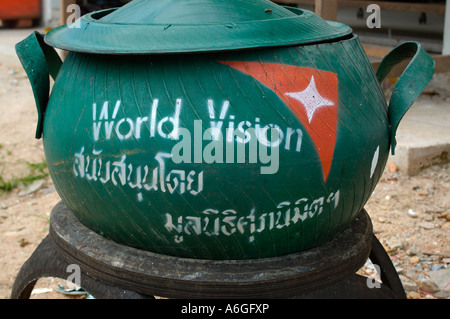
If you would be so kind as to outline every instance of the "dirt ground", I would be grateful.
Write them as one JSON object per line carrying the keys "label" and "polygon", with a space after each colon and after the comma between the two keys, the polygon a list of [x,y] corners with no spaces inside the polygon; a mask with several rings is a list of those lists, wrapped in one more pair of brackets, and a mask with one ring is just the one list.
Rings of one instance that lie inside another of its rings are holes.
{"label": "dirt ground", "polygon": [[[18,271],[48,232],[50,211],[59,199],[50,179],[45,164],[42,141],[34,138],[37,117],[30,85],[23,69],[13,67],[0,61],[0,161],[0,298],[5,299],[10,298],[11,289]],[[409,177],[389,164],[366,208],[373,222],[375,232],[393,260],[408,293],[408,298],[442,298],[420,286],[420,282],[425,279],[434,268],[448,268],[450,260],[450,164],[445,164],[424,169],[418,176]],[[66,297],[53,291],[60,281],[53,278],[40,279],[31,298],[45,299]],[[360,270],[361,274],[374,275],[369,265]]]}

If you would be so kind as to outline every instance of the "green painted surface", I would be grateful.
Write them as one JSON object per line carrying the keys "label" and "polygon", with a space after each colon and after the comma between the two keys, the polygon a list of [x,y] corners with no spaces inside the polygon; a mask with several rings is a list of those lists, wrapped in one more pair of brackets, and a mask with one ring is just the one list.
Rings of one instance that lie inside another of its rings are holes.
{"label": "green painted surface", "polygon": [[123,7],[85,15],[79,20],[80,26],[71,25],[58,27],[50,31],[46,39],[50,45],[71,51],[98,53],[127,54],[198,52],[228,50],[286,45],[296,45],[333,39],[351,34],[351,28],[336,22],[328,22],[311,12],[304,10],[281,7],[267,0],[224,0],[134,0]]}
{"label": "green painted surface", "polygon": [[[42,107],[44,149],[50,173],[59,195],[82,223],[106,237],[123,244],[163,254],[202,259],[239,259],[278,256],[305,250],[327,242],[346,229],[366,203],[383,172],[398,121],[432,76],[434,64],[418,43],[408,43],[395,49],[382,64],[377,77],[382,79],[386,70],[404,58],[413,58],[397,84],[397,93],[388,107],[377,79],[357,37],[315,45],[170,55],[109,55],[70,53],[60,69],[44,115]],[[44,64],[53,62],[42,50],[42,39],[34,33],[16,47],[35,90],[46,75]],[[45,103],[45,88],[36,92],[38,106]],[[419,68],[423,74],[414,80]]]}

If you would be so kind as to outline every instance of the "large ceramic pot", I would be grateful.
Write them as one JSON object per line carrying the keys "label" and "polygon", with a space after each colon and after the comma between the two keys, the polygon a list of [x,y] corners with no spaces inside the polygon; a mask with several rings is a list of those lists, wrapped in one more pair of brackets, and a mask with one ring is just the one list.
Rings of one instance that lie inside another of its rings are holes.
{"label": "large ceramic pot", "polygon": [[[89,228],[118,243],[162,254],[201,259],[241,259],[271,257],[303,251],[331,240],[350,225],[367,201],[382,174],[390,149],[394,150],[396,130],[402,117],[433,75],[434,62],[417,42],[407,42],[394,49],[383,61],[375,74],[358,38],[348,26],[326,21],[309,11],[278,6],[269,1],[208,0],[148,1],[136,0],[121,8],[87,14],[76,23],[51,30],[44,38],[36,32],[17,45],[17,52],[31,80],[37,103],[39,120],[36,137],[42,137],[50,175],[61,198],[79,220]],[[398,81],[388,107],[379,83],[393,66],[405,59],[412,59]],[[70,51],[63,64],[53,46]],[[49,98],[49,73],[56,80]]]}

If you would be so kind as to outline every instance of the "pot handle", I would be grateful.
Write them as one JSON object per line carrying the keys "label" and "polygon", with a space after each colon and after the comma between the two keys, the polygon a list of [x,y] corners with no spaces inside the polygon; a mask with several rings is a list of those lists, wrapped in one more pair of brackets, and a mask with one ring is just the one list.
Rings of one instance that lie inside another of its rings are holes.
{"label": "pot handle", "polygon": [[409,63],[399,78],[395,86],[389,102],[388,115],[390,125],[391,145],[392,156],[395,154],[396,138],[396,132],[399,124],[404,115],[419,96],[430,80],[434,72],[435,62],[433,59],[418,42],[412,41],[401,44],[388,53],[384,58],[378,68],[376,75],[380,84],[394,66],[407,59],[411,59]]}
{"label": "pot handle", "polygon": [[42,137],[44,116],[49,98],[50,86],[49,75],[55,80],[62,64],[62,62],[59,56],[55,50],[44,42],[44,36],[38,32],[34,32],[24,40],[16,44],[16,52],[22,65],[23,66],[31,84],[36,104],[38,115],[38,121],[35,138],[39,139]]}

